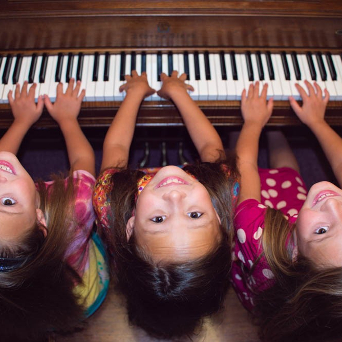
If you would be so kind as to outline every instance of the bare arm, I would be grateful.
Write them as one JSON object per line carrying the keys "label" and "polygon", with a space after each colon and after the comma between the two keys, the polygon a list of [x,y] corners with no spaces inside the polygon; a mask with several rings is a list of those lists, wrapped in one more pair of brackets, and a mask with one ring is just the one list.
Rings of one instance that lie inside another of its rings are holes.
{"label": "bare arm", "polygon": [[161,74],[162,88],[158,91],[158,95],[166,99],[170,99],[173,101],[180,113],[191,138],[203,162],[214,162],[224,155],[223,145],[220,137],[215,129],[196,103],[192,100],[187,91],[189,90],[193,90],[193,87],[185,83],[186,78],[186,74],[182,74],[178,79],[178,72],[174,70],[170,78],[163,73]]}
{"label": "bare arm", "polygon": [[81,82],[77,82],[75,87],[75,80],[71,79],[65,93],[63,93],[63,86],[60,82],[57,86],[57,97],[54,105],[46,95],[45,100],[45,105],[50,114],[58,124],[63,134],[65,140],[71,171],[84,170],[89,172],[95,176],[95,158],[93,149],[80,128],[77,118],[81,108],[81,104],[85,94],[85,89],[80,92]]}
{"label": "bare arm", "polygon": [[132,71],[132,76],[126,76],[126,83],[120,87],[120,91],[126,91],[126,96],[113,120],[104,140],[103,149],[103,157],[101,167],[101,171],[109,167],[127,167],[130,146],[132,141],[135,128],[136,119],[140,105],[144,98],[153,94],[156,91],[148,85],[146,73],[144,73],[139,77],[136,71]]}
{"label": "bare arm", "polygon": [[27,92],[28,83],[24,82],[21,92],[20,89],[20,85],[17,83],[15,90],[15,100],[13,97],[12,91],[9,92],[8,97],[14,118],[14,120],[12,124],[0,140],[0,151],[6,151],[17,154],[23,139],[30,128],[37,121],[41,115],[43,110],[44,104],[43,98],[39,97],[36,105],[34,98],[35,94],[36,84],[33,84]]}
{"label": "bare arm", "polygon": [[273,98],[266,102],[267,90],[267,83],[264,87],[260,97],[259,94],[259,82],[256,82],[255,86],[251,84],[248,92],[248,96],[246,96],[246,90],[243,91],[242,96],[242,102],[241,106],[244,123],[236,146],[236,150],[238,158],[238,168],[241,176],[240,191],[238,202],[239,203],[247,199],[255,199],[260,201],[261,195],[260,181],[257,162],[259,146],[259,139],[263,128],[271,115],[273,108]]}
{"label": "bare arm", "polygon": [[314,83],[314,88],[308,81],[304,81],[308,89],[308,93],[299,85],[296,86],[303,100],[302,108],[291,96],[290,101],[291,106],[301,121],[308,126],[315,135],[319,142],[332,168],[336,178],[338,181],[340,186],[342,186],[342,138],[328,125],[324,119],[325,112],[329,99],[329,94],[327,90],[324,91],[325,96],[324,98],[322,90],[317,83]]}

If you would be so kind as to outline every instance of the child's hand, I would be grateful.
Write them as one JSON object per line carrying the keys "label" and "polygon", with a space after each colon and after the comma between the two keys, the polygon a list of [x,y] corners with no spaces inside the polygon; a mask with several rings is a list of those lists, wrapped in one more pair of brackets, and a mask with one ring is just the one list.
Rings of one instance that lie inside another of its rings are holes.
{"label": "child's hand", "polygon": [[273,101],[272,97],[267,103],[267,89],[269,85],[265,84],[259,97],[259,82],[257,81],[255,85],[251,84],[248,91],[248,95],[247,97],[245,88],[242,93],[241,107],[242,113],[243,118],[245,123],[252,123],[264,127],[268,121],[272,113],[273,107]]}
{"label": "child's hand", "polygon": [[64,121],[73,120],[77,119],[81,108],[81,104],[85,95],[85,90],[83,89],[79,95],[81,84],[78,80],[74,88],[75,81],[72,77],[69,82],[67,89],[65,93],[63,93],[63,84],[59,83],[57,86],[57,94],[56,101],[52,104],[48,96],[45,96],[45,105],[48,111],[53,118],[59,125]]}
{"label": "child's hand", "polygon": [[39,96],[37,104],[35,102],[35,96],[36,84],[33,84],[27,92],[28,84],[29,82],[25,81],[20,92],[20,85],[16,83],[15,94],[15,100],[13,97],[12,89],[8,94],[8,99],[11,107],[15,122],[22,123],[30,127],[39,119],[42,113],[44,106],[44,101],[42,96]]}
{"label": "child's hand", "polygon": [[149,86],[147,78],[146,72],[143,72],[140,77],[135,69],[132,72],[132,76],[128,75],[125,75],[125,77],[126,83],[120,86],[119,91],[121,92],[125,91],[127,95],[128,94],[130,93],[139,94],[144,98],[153,95],[155,92],[155,90]]}
{"label": "child's hand", "polygon": [[194,88],[190,85],[185,83],[185,81],[187,77],[188,76],[184,73],[178,77],[178,71],[173,71],[171,75],[171,77],[169,77],[164,73],[163,72],[160,76],[162,83],[162,87],[157,93],[159,96],[163,98],[168,100],[169,99],[173,96],[175,92],[181,91],[187,93],[188,90],[193,91],[194,91]]}
{"label": "child's hand", "polygon": [[314,88],[308,81],[304,81],[308,89],[308,93],[298,84],[295,85],[303,101],[302,108],[298,103],[293,97],[289,97],[290,104],[292,108],[301,121],[309,127],[316,123],[324,122],[324,116],[327,104],[329,100],[329,93],[326,88],[324,91],[325,97],[323,98],[322,90],[318,84],[314,81]]}

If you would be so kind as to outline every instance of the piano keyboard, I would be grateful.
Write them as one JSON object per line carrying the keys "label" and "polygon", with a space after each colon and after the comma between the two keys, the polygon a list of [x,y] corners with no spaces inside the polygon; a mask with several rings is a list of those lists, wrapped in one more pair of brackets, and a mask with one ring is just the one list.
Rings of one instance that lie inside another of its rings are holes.
{"label": "piano keyboard", "polygon": [[[304,80],[315,81],[324,89],[328,89],[332,101],[342,101],[342,55],[327,53],[311,53],[301,54],[284,52],[280,53],[258,52],[254,53],[248,52],[244,53],[224,52],[213,53],[205,52],[164,53],[160,52],[156,54],[142,53],[128,53],[122,52],[121,54],[99,53],[91,54],[76,54],[40,55],[34,54],[30,56],[14,55],[0,56],[0,103],[8,103],[7,95],[9,91],[14,89],[17,82],[22,85],[24,81],[37,84],[36,93],[36,99],[40,95],[48,94],[53,102],[56,97],[56,85],[62,81],[65,90],[70,77],[82,81],[82,89],[86,88],[86,96],[84,101],[122,101],[125,95],[119,92],[119,87],[125,82],[124,76],[136,70],[140,73],[146,70],[150,86],[157,90],[161,88],[160,75],[162,71],[169,75],[174,70],[188,75],[187,80],[196,90],[190,93],[193,100],[204,101],[227,101],[240,100],[243,88],[247,88],[251,82],[258,81],[269,84],[268,96],[273,98],[277,101],[287,100],[291,95],[298,99],[299,95],[294,85],[298,83],[304,86]],[[149,101],[162,101],[159,95],[155,94],[145,100]]]}

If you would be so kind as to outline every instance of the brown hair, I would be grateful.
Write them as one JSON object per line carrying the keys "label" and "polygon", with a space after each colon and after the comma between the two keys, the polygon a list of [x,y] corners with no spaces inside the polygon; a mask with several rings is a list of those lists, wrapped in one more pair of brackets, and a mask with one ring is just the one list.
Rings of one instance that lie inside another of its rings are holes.
{"label": "brown hair", "polygon": [[65,251],[70,241],[68,234],[68,227],[72,221],[74,186],[72,177],[69,177],[67,187],[63,176],[54,176],[54,185],[48,187],[41,181],[37,184],[41,202],[40,208],[45,215],[48,233],[45,239],[38,223],[15,246],[4,247],[0,253],[12,258],[25,257],[26,261],[20,268],[7,272],[0,272],[0,320],[3,326],[0,330],[0,339],[7,341],[34,341],[42,339],[50,331],[59,331],[64,332],[69,331],[79,324],[83,316],[83,307],[77,303],[78,298],[72,293],[75,282],[82,282],[77,274],[64,260]]}
{"label": "brown hair", "polygon": [[[203,317],[217,312],[222,306],[229,284],[229,276],[231,264],[232,224],[232,190],[238,175],[235,162],[235,156],[230,156],[229,161],[214,163],[198,163],[194,165],[188,165],[184,169],[192,174],[205,186],[209,193],[213,204],[221,220],[221,240],[207,255],[192,261],[172,263],[157,263],[141,248],[135,242],[134,231],[128,242],[126,234],[126,224],[135,206],[135,196],[137,192],[137,182],[144,174],[140,171],[124,170],[114,174],[111,180],[115,185],[111,194],[111,217],[112,237],[114,254],[113,271],[118,281],[119,286],[126,299],[129,319],[131,323],[135,324],[154,337],[174,339],[186,335],[191,335],[196,329],[200,328]],[[221,170],[223,164],[228,166],[230,173],[230,178]]]}
{"label": "brown hair", "polygon": [[296,225],[290,225],[288,221],[280,211],[268,208],[266,213],[265,224],[262,240],[265,256],[275,277],[270,287],[256,295],[256,306],[253,313],[256,322],[259,326],[259,335],[262,340],[275,342],[296,341],[324,341],[340,337],[342,333],[342,267],[319,268],[307,258],[299,254],[296,260],[292,261],[293,244],[287,240],[290,232],[292,238]]}

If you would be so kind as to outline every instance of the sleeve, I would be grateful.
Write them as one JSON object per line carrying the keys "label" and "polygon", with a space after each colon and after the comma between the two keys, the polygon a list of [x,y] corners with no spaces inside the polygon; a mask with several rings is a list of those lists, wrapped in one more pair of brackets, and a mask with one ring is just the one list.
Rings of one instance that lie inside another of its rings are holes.
{"label": "sleeve", "polygon": [[95,215],[92,204],[92,196],[95,183],[95,179],[88,171],[78,170],[72,174],[75,190],[75,202],[74,213],[72,223],[69,228],[71,234],[72,240],[66,251],[66,259],[70,266],[74,268],[82,278],[83,273],[87,266],[89,250],[89,243],[91,239],[91,236],[95,219]]}

